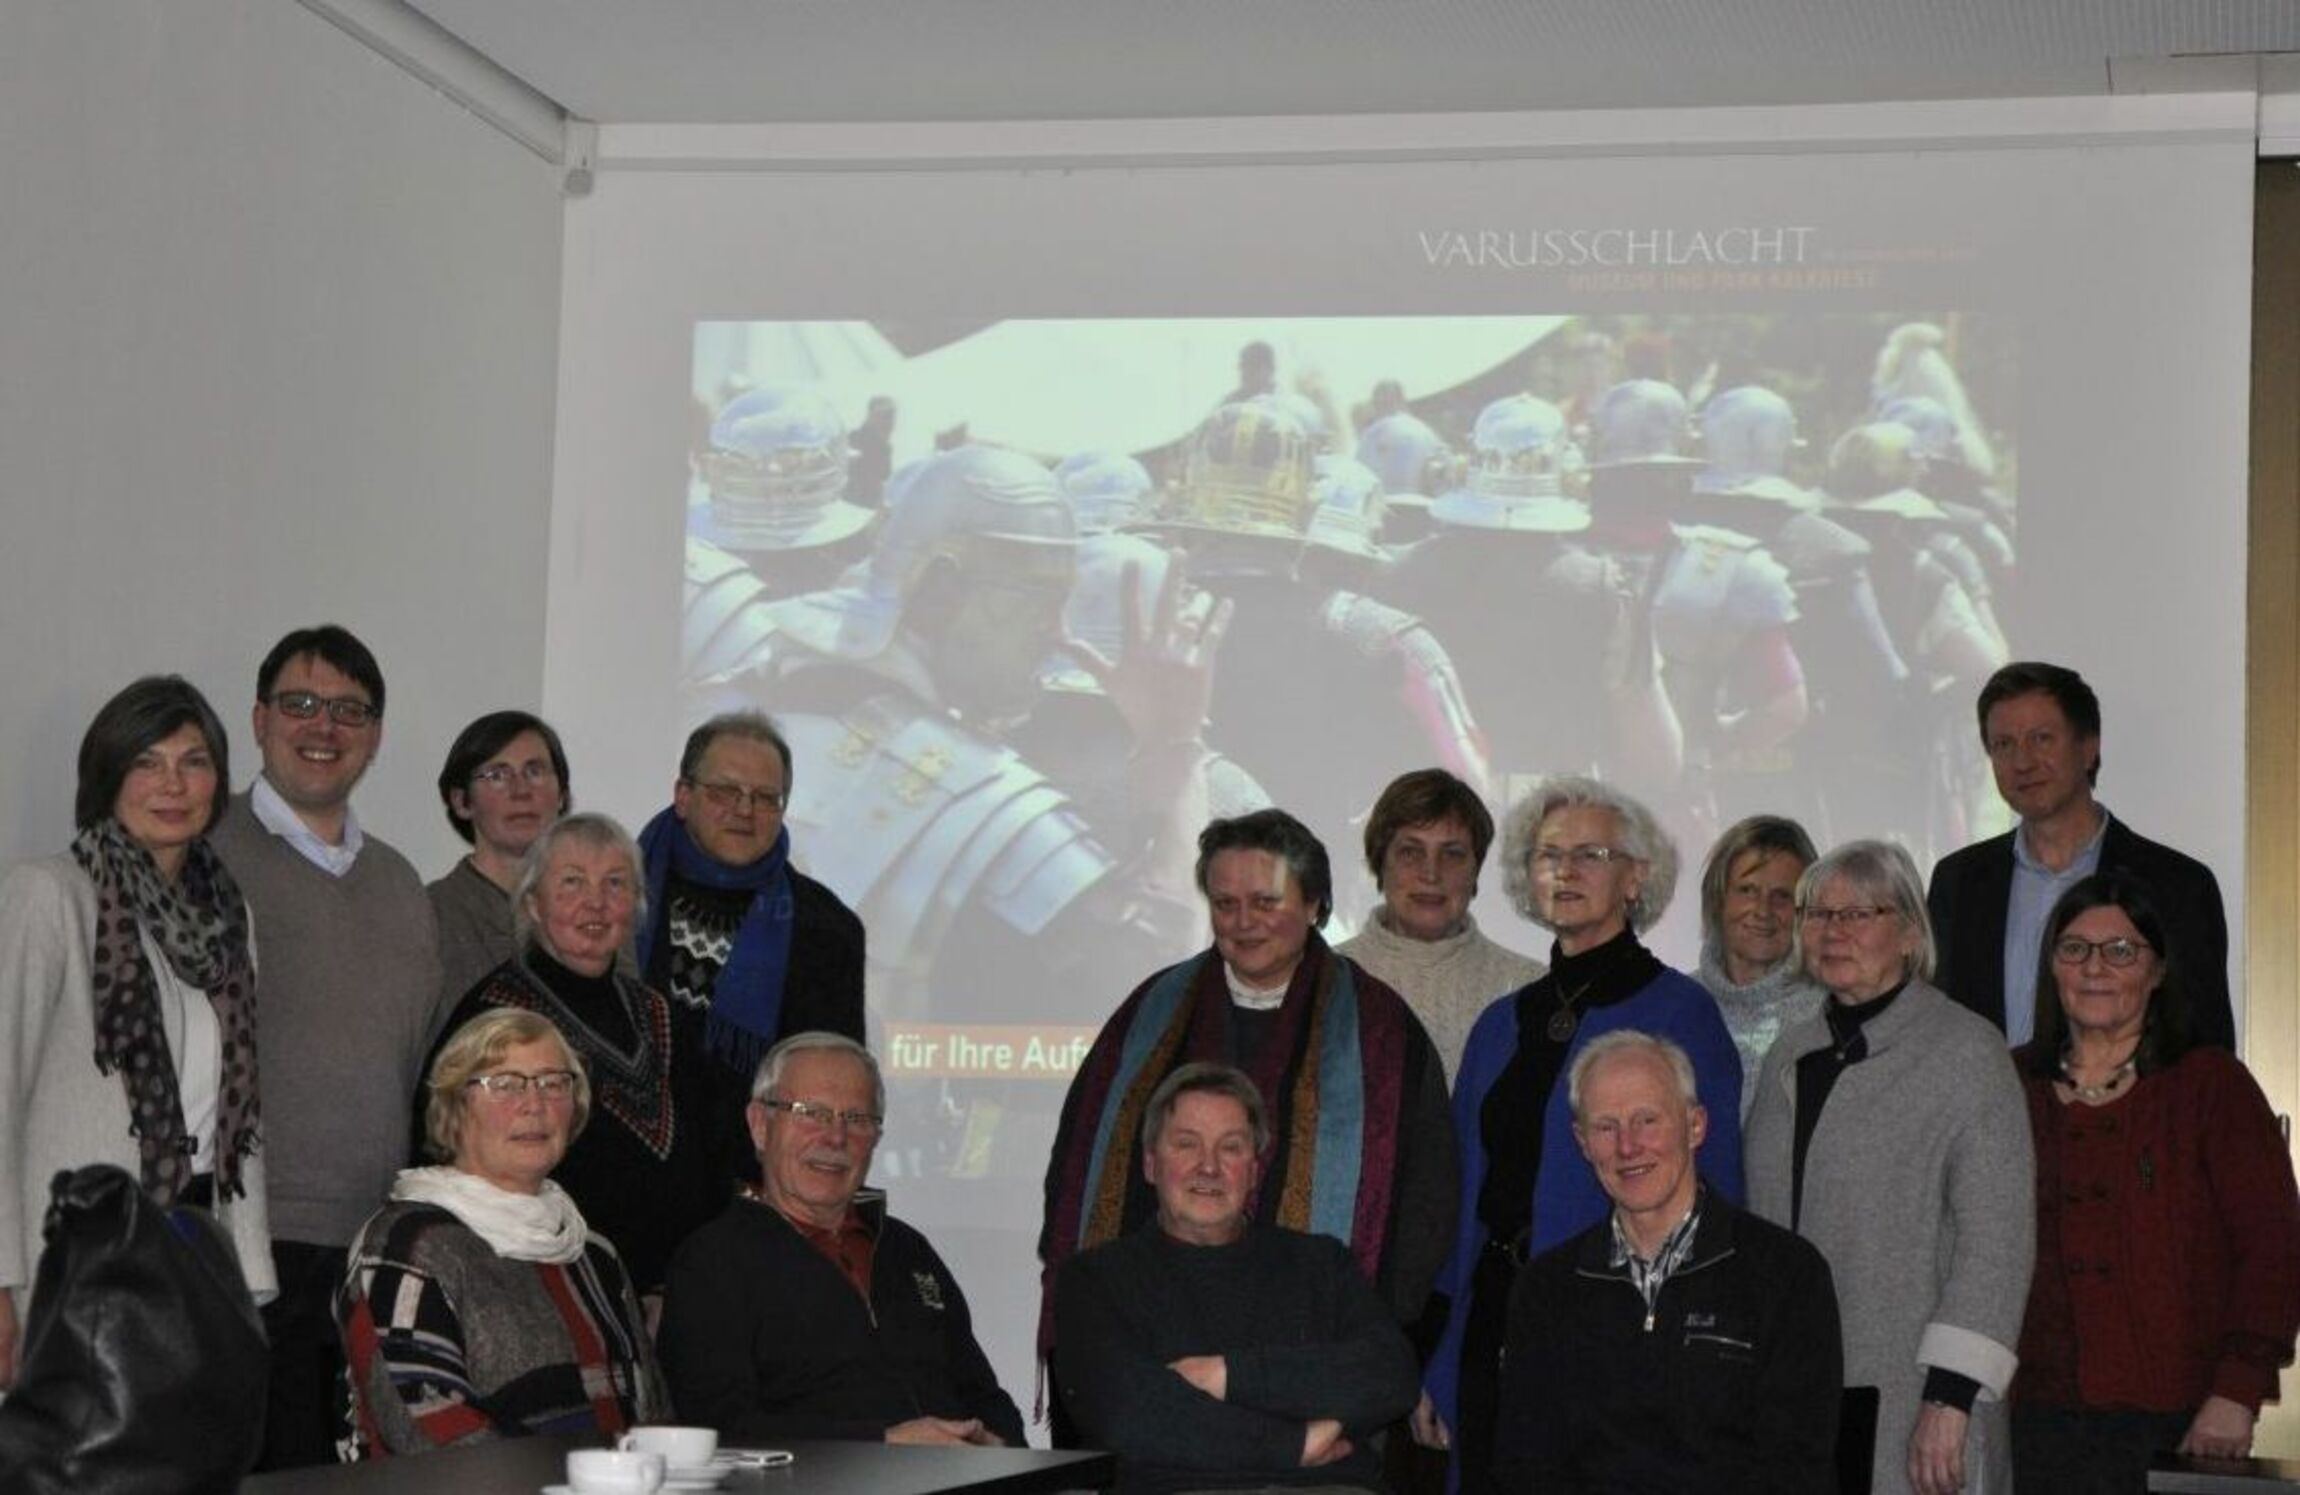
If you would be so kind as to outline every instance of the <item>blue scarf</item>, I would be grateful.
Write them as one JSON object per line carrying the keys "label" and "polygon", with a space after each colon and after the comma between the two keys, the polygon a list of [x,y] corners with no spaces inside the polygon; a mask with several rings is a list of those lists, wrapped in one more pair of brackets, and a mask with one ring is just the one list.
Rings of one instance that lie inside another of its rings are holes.
{"label": "blue scarf", "polygon": [[639,835],[650,906],[657,911],[641,932],[637,950],[641,971],[648,970],[657,931],[668,927],[670,877],[707,888],[749,890],[754,895],[714,986],[705,1029],[706,1047],[736,1072],[749,1074],[777,1038],[793,933],[794,904],[788,867],[789,833],[785,826],[764,858],[745,866],[730,867],[714,859],[697,844],[673,809],[667,808],[650,821]]}

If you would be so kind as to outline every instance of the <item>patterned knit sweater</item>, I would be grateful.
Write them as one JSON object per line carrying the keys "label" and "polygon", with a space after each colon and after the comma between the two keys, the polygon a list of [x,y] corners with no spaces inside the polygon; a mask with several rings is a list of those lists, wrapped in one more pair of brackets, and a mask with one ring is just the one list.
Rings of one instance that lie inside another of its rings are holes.
{"label": "patterned knit sweater", "polygon": [[565,1265],[507,1259],[449,1211],[430,1204],[396,1202],[375,1213],[361,1232],[336,1307],[350,1367],[356,1432],[364,1457],[377,1458],[502,1437],[545,1433],[614,1435],[630,1425],[663,1420],[670,1412],[634,1293],[612,1247],[594,1234],[581,1257]]}

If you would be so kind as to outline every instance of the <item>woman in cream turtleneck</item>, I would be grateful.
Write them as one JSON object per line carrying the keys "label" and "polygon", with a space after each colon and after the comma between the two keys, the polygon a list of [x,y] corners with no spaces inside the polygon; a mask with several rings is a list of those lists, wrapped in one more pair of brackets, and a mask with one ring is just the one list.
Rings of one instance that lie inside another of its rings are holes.
{"label": "woman in cream turtleneck", "polygon": [[1336,948],[1399,993],[1423,1024],[1441,1056],[1450,1090],[1473,1022],[1495,997],[1531,983],[1545,973],[1542,964],[1483,935],[1469,909],[1495,830],[1493,818],[1475,789],[1443,768],[1429,768],[1407,773],[1389,783],[1373,807],[1364,834],[1365,857],[1382,897],[1362,931]]}

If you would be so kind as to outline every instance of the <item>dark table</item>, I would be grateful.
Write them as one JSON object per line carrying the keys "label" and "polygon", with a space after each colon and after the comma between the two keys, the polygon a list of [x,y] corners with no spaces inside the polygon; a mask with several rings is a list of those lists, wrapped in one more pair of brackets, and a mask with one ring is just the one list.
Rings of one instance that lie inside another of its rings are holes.
{"label": "dark table", "polygon": [[[938,1495],[950,1491],[973,1495],[1019,1495],[1106,1487],[1115,1480],[1115,1459],[1107,1453],[1035,1450],[898,1446],[862,1442],[791,1441],[794,1463],[774,1470],[740,1470],[719,1487],[723,1495]],[[240,1486],[242,1495],[533,1495],[544,1486],[563,1483],[566,1450],[596,1444],[595,1438],[516,1438],[369,1464],[307,1469],[252,1476]]]}
{"label": "dark table", "polygon": [[2180,1492],[2184,1495],[2270,1495],[2274,1492],[2300,1491],[2300,1463],[2267,1459],[2206,1459],[2159,1453],[2152,1461],[2145,1488],[2151,1492]]}

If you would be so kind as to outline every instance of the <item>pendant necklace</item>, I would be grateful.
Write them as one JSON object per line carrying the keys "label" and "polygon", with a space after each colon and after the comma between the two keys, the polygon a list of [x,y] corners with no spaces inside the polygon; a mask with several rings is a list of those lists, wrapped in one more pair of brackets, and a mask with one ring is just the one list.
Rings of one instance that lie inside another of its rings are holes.
{"label": "pendant necklace", "polygon": [[1548,1017],[1545,1031],[1550,1040],[1562,1044],[1572,1040],[1578,1025],[1578,1016],[1574,1009],[1577,1002],[1588,993],[1594,983],[1594,978],[1571,993],[1560,995],[1558,1008]]}

